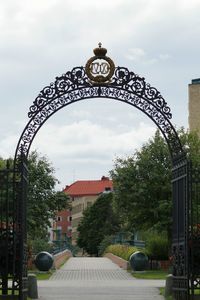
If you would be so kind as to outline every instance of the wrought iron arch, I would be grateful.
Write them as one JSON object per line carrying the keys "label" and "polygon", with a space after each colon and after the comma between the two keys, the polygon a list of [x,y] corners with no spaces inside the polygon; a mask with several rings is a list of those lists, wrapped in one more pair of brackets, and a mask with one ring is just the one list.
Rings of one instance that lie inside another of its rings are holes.
{"label": "wrought iron arch", "polygon": [[85,99],[98,98],[108,98],[121,101],[135,107],[144,113],[155,123],[162,133],[165,139],[168,144],[170,153],[173,161],[177,159],[184,154],[180,140],[175,129],[170,121],[172,117],[170,109],[158,90],[146,82],[144,78],[139,76],[123,67],[117,67],[109,83],[103,84],[91,84],[91,82],[86,74],[84,67],[77,67],[59,77],[56,77],[55,81],[41,91],[31,106],[28,115],[30,119],[20,137],[16,150],[15,159],[22,154],[27,157],[34,138],[41,127],[51,116],[59,110],[68,105]]}
{"label": "wrought iron arch", "polygon": [[[144,78],[139,76],[133,72],[124,67],[116,67],[111,59],[105,56],[106,52],[106,48],[101,48],[101,44],[94,50],[95,56],[88,60],[85,67],[76,67],[59,77],[56,77],[55,81],[41,91],[30,107],[28,114],[29,120],[22,133],[16,148],[13,170],[8,166],[6,170],[0,172],[0,202],[1,216],[5,217],[5,222],[0,222],[0,249],[6,250],[0,252],[0,289],[3,295],[8,296],[9,285],[8,282],[11,274],[12,284],[11,293],[16,296],[19,300],[27,300],[27,256],[26,233],[26,194],[28,170],[26,166],[26,162],[30,149],[32,143],[37,133],[44,123],[55,113],[66,106],[85,99],[106,98],[121,101],[138,109],[148,116],[156,125],[162,133],[168,145],[172,160],[173,217],[173,243],[172,248],[174,283],[173,282],[175,299],[183,300],[190,299],[191,286],[193,286],[193,293],[195,280],[192,269],[189,266],[189,247],[189,230],[192,221],[191,204],[189,200],[192,193],[192,188],[189,193],[188,183],[189,165],[187,161],[186,156],[176,131],[171,122],[172,115],[169,107],[159,91],[146,82]],[[13,200],[12,206],[4,204],[9,204],[10,190],[12,190]],[[8,174],[13,174],[12,180],[8,179],[12,177]],[[104,63],[100,64],[103,59]]]}

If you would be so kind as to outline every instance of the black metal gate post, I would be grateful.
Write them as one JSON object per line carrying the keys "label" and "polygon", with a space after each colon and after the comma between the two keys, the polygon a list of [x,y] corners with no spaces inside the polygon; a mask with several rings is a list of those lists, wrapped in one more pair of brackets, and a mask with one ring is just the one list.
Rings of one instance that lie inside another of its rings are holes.
{"label": "black metal gate post", "polygon": [[173,219],[172,242],[173,271],[173,284],[174,298],[177,300],[189,300],[189,278],[188,265],[189,261],[188,252],[188,217],[189,213],[188,200],[188,163],[184,154],[179,159],[174,161],[172,172],[172,180],[173,202]]}
{"label": "black metal gate post", "polygon": [[[170,109],[165,100],[157,89],[146,82],[144,78],[129,70],[125,67],[116,67],[113,61],[106,55],[107,50],[99,44],[99,48],[94,49],[94,56],[87,61],[85,67],[76,67],[55,79],[55,81],[41,90],[29,109],[28,116],[29,120],[26,125],[17,144],[14,162],[14,167],[11,171],[8,165],[6,170],[0,171],[0,289],[4,295],[8,295],[9,290],[19,300],[27,300],[27,255],[26,222],[27,177],[28,173],[26,162],[33,141],[36,135],[45,122],[54,114],[61,109],[82,100],[100,98],[105,98],[123,102],[141,111],[156,124],[168,145],[169,151],[172,159],[173,173],[172,185],[173,193],[173,243],[172,248],[174,283],[174,296],[176,300],[186,300],[193,299],[195,289],[200,289],[200,261],[199,257],[200,241],[200,171],[192,169],[187,161],[186,156],[177,133],[171,122],[172,115]],[[8,279],[12,279],[12,287],[8,287]]]}
{"label": "black metal gate post", "polygon": [[6,168],[0,171],[0,270],[1,282],[0,280],[1,293],[0,298],[7,296],[7,298],[9,294],[15,295],[15,291],[9,286],[9,281],[13,279],[14,255],[14,225],[13,192],[13,176],[14,172],[13,167],[9,161],[6,162]]}
{"label": "black metal gate post", "polygon": [[8,283],[10,270],[13,265],[9,263],[12,257],[13,232],[12,234],[12,209],[11,207],[12,199],[10,199],[10,195],[12,192],[12,180],[13,170],[10,169],[9,162],[7,162],[6,169],[0,171],[0,188],[1,186],[0,195],[0,271],[1,279],[0,283],[3,295],[8,293]]}
{"label": "black metal gate post", "polygon": [[15,277],[13,281],[13,287],[18,289],[19,293],[19,300],[26,300],[28,291],[27,276],[27,219],[26,215],[27,215],[26,211],[27,207],[27,193],[28,175],[27,160],[22,151],[20,156],[14,161],[14,171],[15,169],[14,178],[14,182],[15,186],[14,191],[14,196],[15,218],[15,245],[14,252],[15,250],[15,255],[14,271]]}
{"label": "black metal gate post", "polygon": [[17,159],[14,167],[12,162],[8,160],[6,168],[0,171],[0,291],[1,289],[0,299],[12,299],[27,300],[27,264],[26,257],[27,259],[26,250],[26,202],[27,180],[28,171],[26,164],[26,158],[22,156]]}
{"label": "black metal gate post", "polygon": [[189,206],[189,214],[188,218],[189,226],[188,242],[189,252],[189,281],[190,299],[194,299],[195,294],[200,294],[200,165],[193,165],[190,161],[189,168],[189,202],[188,200]]}

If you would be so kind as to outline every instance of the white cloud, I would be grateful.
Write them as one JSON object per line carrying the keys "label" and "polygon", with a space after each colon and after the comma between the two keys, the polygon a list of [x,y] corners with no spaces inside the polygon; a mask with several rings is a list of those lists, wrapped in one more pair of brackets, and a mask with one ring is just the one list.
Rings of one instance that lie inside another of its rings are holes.
{"label": "white cloud", "polygon": [[129,49],[128,53],[125,56],[127,59],[132,61],[141,63],[145,65],[152,65],[161,61],[165,61],[169,59],[170,59],[171,56],[168,54],[167,53],[163,54],[158,54],[157,57],[150,57],[150,54],[149,56],[148,52],[141,48],[131,48],[133,49]]}
{"label": "white cloud", "polygon": [[129,59],[135,61],[141,60],[146,55],[144,50],[140,48],[131,48],[133,49],[129,49],[129,53],[125,56]]}
{"label": "white cloud", "polygon": [[[125,66],[144,77],[162,93],[172,110],[175,123],[179,126],[187,126],[188,111],[187,94],[187,86],[191,79],[199,76],[199,67],[197,62],[199,58],[200,44],[198,37],[200,33],[199,18],[200,0],[104,0],[100,1],[94,0],[8,0],[0,2],[0,75],[1,101],[0,136],[0,156],[13,155],[20,130],[16,123],[25,118],[25,114],[33,100],[40,90],[57,76],[78,65],[84,65],[89,57],[93,55],[92,50],[101,41],[108,50],[108,56],[114,59],[116,65]],[[139,112],[130,114],[121,114],[122,108],[112,104],[101,106],[97,104],[95,110],[86,110],[92,103],[85,108],[79,103],[78,107],[83,107],[78,111],[72,110],[66,117],[64,113],[59,115],[61,119],[55,119],[54,125],[48,124],[37,135],[35,145],[40,150],[52,155],[55,164],[60,170],[65,167],[65,176],[62,172],[62,178],[69,175],[72,169],[76,167],[76,174],[83,177],[87,168],[87,174],[98,174],[103,172],[101,166],[105,169],[105,165],[114,155],[123,154],[128,149],[133,149],[147,138],[152,132],[149,125],[143,127]],[[64,163],[66,156],[70,158],[73,164],[68,161],[68,170]],[[109,108],[110,116],[105,112]],[[61,121],[66,120],[65,127]],[[75,160],[80,163],[75,165]],[[133,125],[131,130],[129,123]]]}
{"label": "white cloud", "polygon": [[91,117],[91,113],[89,111],[85,110],[73,110],[71,115],[75,118],[79,118],[78,119],[82,118],[89,119],[87,118]]}
{"label": "white cloud", "polygon": [[166,60],[170,59],[171,56],[168,54],[160,54],[159,57],[161,60]]}
{"label": "white cloud", "polygon": [[113,158],[113,155],[129,153],[139,146],[150,137],[151,137],[155,130],[155,127],[141,123],[132,129],[127,130],[119,134],[117,129],[104,127],[103,125],[92,123],[89,121],[79,121],[69,125],[58,126],[51,124],[46,125],[46,128],[40,133],[38,135],[33,145],[34,148],[38,148],[43,152],[55,157],[57,156],[68,157],[68,159],[76,159],[81,157],[82,160],[87,160],[94,159],[94,156],[97,161],[103,156],[108,161]]}
{"label": "white cloud", "polygon": [[55,124],[46,124],[45,128],[41,129],[32,145],[32,149],[36,149],[43,154],[47,155],[56,167],[58,176],[61,181],[63,186],[68,182],[68,184],[75,169],[76,171],[76,175],[83,179],[90,178],[99,178],[111,169],[114,158],[117,156],[123,157],[127,155],[133,154],[135,149],[140,147],[145,142],[155,133],[155,126],[150,126],[142,122],[132,128],[123,128],[123,132],[119,133],[117,127],[111,128],[104,127],[103,124],[98,124],[85,120],[66,125],[58,126]]}
{"label": "white cloud", "polygon": [[180,0],[178,1],[179,3],[180,9],[185,10],[188,14],[188,10],[192,10],[200,8],[200,4],[199,0],[189,0],[191,1],[185,0]]}
{"label": "white cloud", "polygon": [[4,158],[5,159],[9,158],[14,156],[14,151],[15,151],[18,139],[18,137],[12,133],[9,133],[8,131],[7,136],[3,136],[1,137],[0,146],[0,157]]}

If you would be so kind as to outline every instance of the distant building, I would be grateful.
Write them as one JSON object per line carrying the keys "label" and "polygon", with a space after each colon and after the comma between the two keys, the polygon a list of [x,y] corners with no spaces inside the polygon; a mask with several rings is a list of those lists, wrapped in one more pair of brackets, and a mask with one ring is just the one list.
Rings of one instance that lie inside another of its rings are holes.
{"label": "distant building", "polygon": [[78,236],[77,231],[77,227],[81,220],[83,213],[83,212],[86,208],[94,203],[100,194],[109,192],[113,190],[113,185],[112,180],[111,180],[107,177],[103,176],[100,180],[83,180],[77,181],[70,185],[65,187],[64,192],[65,192],[70,196],[72,203],[72,210],[71,214],[72,220],[72,243],[75,244],[75,242]]}
{"label": "distant building", "polygon": [[60,211],[56,214],[56,218],[51,222],[52,226],[50,236],[51,241],[56,245],[59,247],[65,246],[71,239],[72,232],[71,221],[71,211],[68,209]]}
{"label": "distant building", "polygon": [[199,137],[200,135],[200,78],[196,79],[193,79],[191,83],[190,85],[189,83],[189,119],[188,117],[189,125],[189,129],[190,131],[197,130],[199,131]]}

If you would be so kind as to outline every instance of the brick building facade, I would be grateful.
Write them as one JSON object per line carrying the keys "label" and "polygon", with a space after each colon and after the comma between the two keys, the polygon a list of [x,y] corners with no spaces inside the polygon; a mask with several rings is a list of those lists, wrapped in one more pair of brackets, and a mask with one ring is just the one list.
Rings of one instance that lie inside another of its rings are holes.
{"label": "brick building facade", "polygon": [[71,214],[72,220],[72,243],[75,244],[78,235],[77,232],[77,227],[81,220],[83,213],[83,212],[86,208],[94,203],[100,194],[107,192],[109,192],[113,190],[113,185],[112,180],[111,180],[107,177],[103,176],[100,180],[83,180],[77,181],[70,185],[71,186],[65,186],[67,187],[63,190],[70,196],[72,203],[72,210]]}
{"label": "brick building facade", "polygon": [[196,79],[193,79],[191,83],[190,85],[189,83],[189,116],[188,120],[189,124],[189,129],[190,131],[197,130],[199,131],[199,137],[200,135],[200,78]]}
{"label": "brick building facade", "polygon": [[71,223],[71,211],[67,209],[57,213],[56,218],[56,219],[53,223],[53,230],[54,234],[53,236],[53,240],[64,240],[67,238],[71,238],[71,230],[72,232]]}

